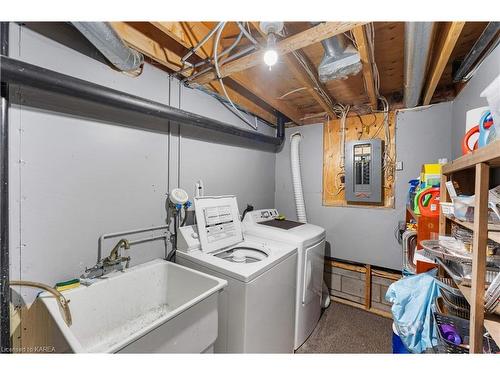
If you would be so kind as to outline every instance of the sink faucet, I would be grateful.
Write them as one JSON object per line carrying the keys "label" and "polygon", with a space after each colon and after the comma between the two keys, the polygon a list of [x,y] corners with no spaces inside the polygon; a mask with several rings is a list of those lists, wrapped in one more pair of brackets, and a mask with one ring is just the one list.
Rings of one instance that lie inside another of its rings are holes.
{"label": "sink faucet", "polygon": [[108,257],[106,257],[103,261],[104,263],[111,264],[116,264],[116,262],[122,263],[120,262],[124,261],[128,261],[127,262],[126,268],[128,268],[130,257],[120,257],[119,254],[119,249],[123,247],[126,250],[130,249],[130,244],[128,240],[124,239],[120,239],[118,242],[111,251]]}
{"label": "sink faucet", "polygon": [[[84,274],[80,277],[86,279],[91,279],[100,277],[105,275],[113,271],[122,271],[127,268],[129,268],[130,260],[130,256],[120,256],[119,251],[121,247],[126,250],[130,248],[130,242],[125,239],[120,239],[116,245],[113,248],[108,256],[94,266],[90,268],[86,268]],[[125,266],[124,268],[122,262],[126,262]]]}

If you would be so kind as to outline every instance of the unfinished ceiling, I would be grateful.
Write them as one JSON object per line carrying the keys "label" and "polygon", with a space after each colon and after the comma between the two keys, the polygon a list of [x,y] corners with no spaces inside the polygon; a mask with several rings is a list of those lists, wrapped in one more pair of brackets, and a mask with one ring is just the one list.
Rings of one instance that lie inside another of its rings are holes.
{"label": "unfinished ceiling", "polygon": [[[304,22],[286,22],[283,32],[279,35],[276,47],[279,55],[278,63],[270,69],[263,63],[262,56],[266,43],[266,35],[260,30],[258,22],[241,22],[247,36],[235,22],[227,22],[220,34],[219,53],[234,44],[235,48],[222,59],[218,78],[213,66],[214,34],[197,50],[192,49],[219,24],[215,22],[113,22],[113,27],[128,45],[144,54],[150,61],[185,80],[189,86],[204,88],[225,97],[224,89],[220,81],[220,77],[229,97],[238,106],[273,124],[276,123],[277,114],[281,113],[297,125],[321,122],[328,116],[333,117],[338,114],[331,107],[336,103],[355,106],[357,114],[377,109],[376,70],[379,76],[379,94],[387,98],[392,108],[402,108],[404,77],[404,47],[405,22],[375,22],[371,24],[355,22],[328,22],[314,25]],[[452,99],[457,93],[461,86],[452,84],[452,65],[466,56],[487,25],[487,22],[443,22],[435,24],[432,45],[420,104],[429,104]],[[347,41],[357,47],[363,68],[358,73],[343,80],[332,80],[322,84],[317,78],[317,69],[322,59],[324,51],[321,41],[336,35],[344,35]],[[191,55],[183,62],[183,57],[191,51]],[[373,34],[373,53],[371,38]]]}

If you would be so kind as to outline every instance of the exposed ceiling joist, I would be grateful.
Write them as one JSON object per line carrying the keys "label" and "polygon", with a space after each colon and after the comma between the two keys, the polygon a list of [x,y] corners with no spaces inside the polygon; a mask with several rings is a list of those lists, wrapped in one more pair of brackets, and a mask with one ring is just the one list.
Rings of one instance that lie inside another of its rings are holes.
{"label": "exposed ceiling joist", "polygon": [[248,74],[239,73],[232,76],[230,78],[251,92],[265,101],[274,108],[281,112],[291,120],[299,125],[303,122],[302,121],[303,114],[295,108],[280,100],[269,95],[266,91],[265,86],[261,85],[256,85],[254,80]]}
{"label": "exposed ceiling joist", "polygon": [[[199,22],[194,25],[188,22],[177,23],[183,25],[172,25],[176,22],[156,22],[152,23],[161,30],[165,32],[174,39],[187,48],[191,48],[199,42],[199,41],[211,30]],[[264,90],[259,87],[246,73],[238,73],[231,76],[231,79],[253,94],[260,98],[274,108],[282,113],[296,123],[301,124],[302,114],[296,109],[270,95]],[[205,59],[210,57],[210,53],[213,48],[212,40],[210,38],[202,47],[194,53],[199,57]],[[222,91],[219,83],[217,82],[216,88]],[[232,99],[232,94],[230,94]]]}
{"label": "exposed ceiling joist", "polygon": [[465,22],[447,22],[444,28],[444,32],[440,33],[441,37],[438,41],[437,48],[434,61],[431,65],[427,83],[423,99],[423,105],[429,105],[436,89],[436,88],[449,60],[451,54],[453,50],[465,24]]}
{"label": "exposed ceiling joist", "polygon": [[[169,36],[180,44],[189,49],[196,45],[201,38],[200,36],[204,36],[210,31],[206,26],[201,23],[185,22],[150,22],[158,29]],[[210,57],[213,49],[213,39],[208,39],[204,45],[194,52],[194,54],[203,59]]]}
{"label": "exposed ceiling joist", "polygon": [[367,36],[365,26],[359,26],[352,29],[352,32],[358,48],[358,50],[362,64],[363,78],[370,105],[372,109],[376,109],[377,105],[377,95],[375,85],[373,67],[373,63],[371,54],[370,47]]}
{"label": "exposed ceiling joist", "polygon": [[[286,64],[289,69],[301,84],[306,87],[311,95],[316,101],[331,118],[335,118],[336,116],[332,109],[325,99],[317,92],[314,83],[305,71],[298,61],[295,56],[289,55],[284,55],[283,58]],[[252,24],[257,31],[259,32],[261,36],[265,38],[266,36],[262,31],[259,26],[259,22],[252,22]],[[313,64],[308,64],[311,71],[317,74],[316,69],[311,65]],[[323,88],[326,93],[327,91]]]}
{"label": "exposed ceiling joist", "polygon": [[[335,118],[337,117],[330,105],[327,102],[317,91],[314,84],[295,57],[287,54],[284,58],[286,62],[289,69],[294,75],[301,83],[303,85],[308,88],[308,91],[315,100],[330,117],[331,118]],[[323,88],[324,92],[327,92],[326,89]],[[312,67],[309,68],[313,69]]]}
{"label": "exposed ceiling joist", "polygon": [[[363,25],[365,23],[355,22],[325,22],[306,30],[284,39],[277,43],[276,48],[279,55],[284,55],[293,51],[304,48],[310,45],[331,37],[348,31],[355,27]],[[220,73],[221,77],[226,77],[250,68],[262,63],[264,51],[257,51],[223,65],[220,69]],[[192,81],[199,84],[205,84],[217,78],[215,72],[211,71],[199,76]]]}
{"label": "exposed ceiling joist", "polygon": [[[114,22],[111,24],[123,40],[131,47],[137,50],[158,63],[173,71],[178,71],[182,68],[181,56],[169,50],[164,46],[160,45],[157,41],[152,40],[138,30],[124,22]],[[240,94],[227,86],[228,93],[235,102],[261,118],[271,123],[276,124],[276,116],[256,104],[251,100]],[[213,82],[209,85],[214,91],[220,94],[222,90],[217,82]],[[184,77],[190,74],[189,70],[183,73]]]}
{"label": "exposed ceiling joist", "polygon": [[174,71],[180,70],[182,65],[179,56],[166,48],[156,41],[151,39],[133,27],[124,22],[112,22],[112,26],[122,39],[131,47],[171,70]]}

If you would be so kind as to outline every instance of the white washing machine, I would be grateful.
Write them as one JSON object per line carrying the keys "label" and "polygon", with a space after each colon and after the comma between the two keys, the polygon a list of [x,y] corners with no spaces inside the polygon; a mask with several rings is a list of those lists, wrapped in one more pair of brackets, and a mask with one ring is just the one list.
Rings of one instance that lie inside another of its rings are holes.
{"label": "white washing machine", "polygon": [[278,219],[280,213],[275,209],[265,209],[248,212],[243,219],[244,236],[257,236],[291,244],[298,249],[297,269],[296,274],[297,283],[295,313],[295,319],[294,350],[302,345],[312,332],[320,318],[325,250],[325,240],[326,232],[324,228],[311,224]]}
{"label": "white washing machine", "polygon": [[223,197],[201,197],[194,200],[197,225],[180,227],[178,235],[177,263],[227,280],[228,285],[219,296],[219,307],[218,336],[214,348],[215,352],[224,353],[292,353],[294,349],[294,334],[297,254],[296,247],[255,236],[243,236],[241,223],[235,196]]}

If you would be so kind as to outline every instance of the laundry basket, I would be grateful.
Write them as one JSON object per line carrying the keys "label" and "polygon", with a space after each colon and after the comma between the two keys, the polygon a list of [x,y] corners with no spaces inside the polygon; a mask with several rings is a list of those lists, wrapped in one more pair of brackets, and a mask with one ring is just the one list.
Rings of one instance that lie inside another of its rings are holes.
{"label": "laundry basket", "polygon": [[[438,334],[438,346],[435,348],[437,352],[441,353],[458,354],[469,354],[469,320],[464,319],[448,315],[444,315],[434,311],[433,313],[434,321],[436,325]],[[496,344],[493,339],[487,334],[483,336],[483,351],[486,353],[499,353],[500,349]],[[452,326],[461,339],[462,344],[456,344],[446,339],[442,328],[447,325],[448,326]]]}

